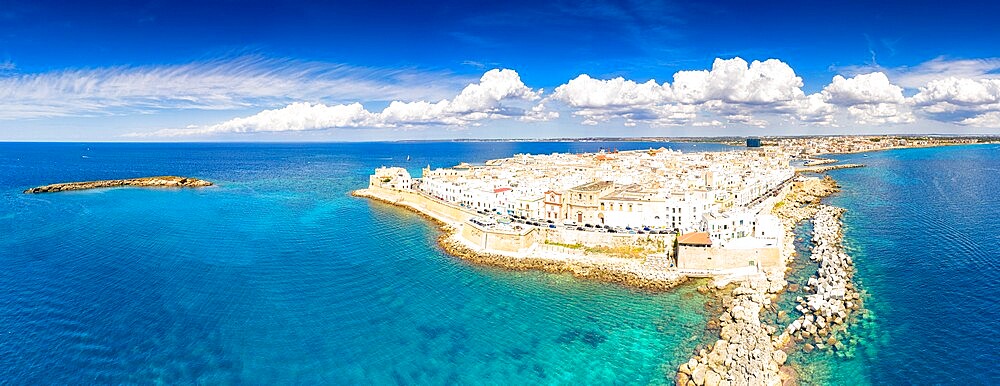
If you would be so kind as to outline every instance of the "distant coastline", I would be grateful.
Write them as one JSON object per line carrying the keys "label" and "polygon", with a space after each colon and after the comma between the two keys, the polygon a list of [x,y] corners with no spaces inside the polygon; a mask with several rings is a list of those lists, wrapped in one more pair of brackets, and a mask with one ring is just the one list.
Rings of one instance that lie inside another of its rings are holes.
{"label": "distant coastline", "polygon": [[175,176],[157,176],[128,179],[100,180],[51,184],[32,188],[24,190],[23,193],[27,194],[50,193],[66,191],[73,191],[117,187],[155,187],[178,188],[189,188],[213,186],[212,182],[195,178]]}
{"label": "distant coastline", "polygon": [[[792,140],[831,138],[872,137],[907,139],[953,140],[970,140],[976,143],[1000,143],[1000,135],[963,135],[941,134],[886,134],[882,135],[800,135],[778,136],[710,136],[675,137],[565,137],[543,138],[471,138],[397,140],[392,142],[407,143],[436,142],[670,142],[693,143],[718,143],[736,146],[743,146],[747,138],[760,138],[766,142],[785,139]],[[943,146],[943,144],[934,146]]]}

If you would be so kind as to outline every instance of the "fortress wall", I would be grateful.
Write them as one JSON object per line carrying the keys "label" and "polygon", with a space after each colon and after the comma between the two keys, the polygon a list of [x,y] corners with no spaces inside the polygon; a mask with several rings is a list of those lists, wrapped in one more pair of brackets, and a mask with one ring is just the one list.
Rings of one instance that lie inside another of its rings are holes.
{"label": "fortress wall", "polygon": [[781,256],[778,248],[733,249],[725,248],[715,248],[680,246],[678,250],[678,267],[682,269],[717,270],[758,266],[762,269],[781,267]]}

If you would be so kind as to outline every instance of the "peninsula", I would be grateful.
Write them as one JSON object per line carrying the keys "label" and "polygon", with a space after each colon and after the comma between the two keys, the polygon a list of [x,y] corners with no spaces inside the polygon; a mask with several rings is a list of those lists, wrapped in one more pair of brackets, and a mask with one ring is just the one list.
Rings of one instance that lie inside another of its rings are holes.
{"label": "peninsula", "polygon": [[[840,217],[844,210],[822,204],[821,199],[840,190],[831,178],[812,175],[829,170],[862,166],[813,159],[816,154],[795,143],[718,152],[680,152],[663,148],[634,151],[542,155],[520,154],[475,165],[464,163],[448,168],[424,168],[418,179],[401,167],[379,167],[369,178],[369,186],[351,194],[410,209],[437,222],[444,232],[439,242],[447,252],[471,262],[513,269],[534,269],[557,272],[649,290],[666,290],[691,278],[711,278],[699,291],[712,292],[723,308],[719,317],[709,322],[708,330],[718,331],[719,337],[668,376],[681,385],[750,384],[777,385],[795,378],[795,370],[785,364],[788,350],[821,351],[849,355],[847,328],[862,310],[862,297],[852,281],[853,263],[841,245]],[[817,264],[816,275],[803,287],[808,296],[798,297],[800,317],[787,324],[772,324],[760,316],[775,309],[775,301],[789,286],[785,276],[794,257],[794,227],[806,220],[815,223],[812,259]],[[797,168],[792,165],[801,161],[811,166]]]}
{"label": "peninsula", "polygon": [[27,189],[23,193],[28,194],[47,193],[117,187],[154,187],[177,188],[189,188],[213,186],[212,182],[195,178],[175,176],[157,176],[128,179],[122,179],[61,183],[53,184]]}
{"label": "peninsula", "polygon": [[459,256],[495,265],[575,272],[581,276],[593,276],[593,272],[616,272],[609,280],[646,288],[662,289],[690,277],[742,277],[784,267],[780,261],[781,227],[779,219],[768,210],[796,177],[789,155],[768,150],[686,153],[661,148],[639,151],[539,155],[519,154],[511,158],[486,161],[484,165],[461,164],[452,168],[424,169],[422,178],[412,178],[404,168],[377,168],[367,188],[353,192],[358,196],[369,197],[412,209],[442,222],[452,232],[441,244]]}

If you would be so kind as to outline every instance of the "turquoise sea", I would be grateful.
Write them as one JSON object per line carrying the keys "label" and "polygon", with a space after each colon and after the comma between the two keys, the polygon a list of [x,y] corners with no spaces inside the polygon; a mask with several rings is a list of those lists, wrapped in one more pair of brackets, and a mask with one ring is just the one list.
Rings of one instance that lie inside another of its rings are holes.
{"label": "turquoise sea", "polygon": [[[600,148],[641,149],[663,145],[684,150],[723,150],[726,146],[706,144],[417,142],[341,144],[60,144],[0,143],[0,383],[19,384],[558,384],[657,384],[705,341],[706,299],[692,284],[664,294],[649,294],[554,274],[504,271],[470,265],[446,255],[436,246],[437,229],[414,214],[347,195],[349,191],[365,185],[371,169],[384,165],[404,165],[415,174],[425,165],[442,166],[526,153],[595,151]],[[827,384],[998,383],[997,261],[1000,251],[1000,146],[985,145],[892,151],[841,157],[871,166],[833,172],[845,191],[830,201],[848,208],[846,233],[873,316],[857,329],[861,340],[854,358],[792,355],[801,364],[804,380]],[[52,182],[162,175],[196,176],[217,182],[219,186],[197,190],[115,189],[23,196],[22,189]]]}

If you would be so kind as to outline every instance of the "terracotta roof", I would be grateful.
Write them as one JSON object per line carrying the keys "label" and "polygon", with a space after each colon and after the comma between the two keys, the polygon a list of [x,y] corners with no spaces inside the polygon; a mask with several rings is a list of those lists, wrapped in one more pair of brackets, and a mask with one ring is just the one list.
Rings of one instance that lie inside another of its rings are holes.
{"label": "terracotta roof", "polygon": [[712,244],[710,236],[707,232],[693,232],[678,236],[678,244],[683,245],[709,246]]}

